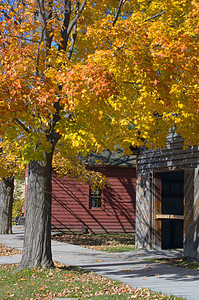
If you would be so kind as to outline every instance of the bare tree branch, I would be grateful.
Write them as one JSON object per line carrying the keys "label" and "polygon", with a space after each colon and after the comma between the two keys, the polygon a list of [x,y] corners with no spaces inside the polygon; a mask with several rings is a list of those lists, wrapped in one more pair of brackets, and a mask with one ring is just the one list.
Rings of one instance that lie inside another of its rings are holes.
{"label": "bare tree branch", "polygon": [[28,133],[30,133],[30,131],[18,118],[14,118],[13,121],[14,122],[21,126],[24,130],[25,131]]}
{"label": "bare tree branch", "polygon": [[8,33],[4,34],[4,37],[10,37],[15,38],[21,40],[27,41],[35,43],[39,43],[41,42],[37,40],[33,40],[29,38],[21,37],[10,34],[6,34]]}
{"label": "bare tree branch", "polygon": [[[73,28],[73,32],[72,37],[71,44],[67,57],[70,61],[70,59],[72,55],[76,39],[77,33],[77,22],[76,22]],[[79,2],[78,0],[76,6],[76,10],[75,14],[77,15],[77,14],[79,10]]]}
{"label": "bare tree branch", "polygon": [[36,74],[38,77],[39,72],[38,65],[39,67],[40,53],[40,46],[43,40],[44,33],[44,29],[43,27],[42,32],[39,43],[38,48],[37,56],[36,63]]}
{"label": "bare tree branch", "polygon": [[43,28],[40,29],[40,35],[42,35],[43,39],[44,42],[46,47],[50,48],[52,39],[52,37],[50,37],[50,32],[47,28],[47,24],[48,22],[52,17],[52,1],[49,1],[48,3],[48,7],[50,7],[50,11],[49,9],[46,9],[46,5],[47,5],[45,1],[43,0],[36,0],[39,10],[37,17],[38,20],[42,23],[43,27]]}
{"label": "bare tree branch", "polygon": [[155,15],[145,20],[145,22],[152,20],[159,17],[166,12],[164,11],[162,11],[162,12]]}
{"label": "bare tree branch", "polygon": [[116,23],[118,19],[122,6],[126,0],[120,0],[120,2],[117,9],[117,12],[116,12],[114,20],[112,24],[114,26]]}
{"label": "bare tree branch", "polygon": [[[67,47],[69,36],[73,28],[76,24],[77,20],[81,14],[86,4],[86,0],[83,0],[83,1],[73,20],[69,23],[71,14],[71,1],[67,0],[65,0],[66,11],[64,20],[63,25],[64,29],[62,32],[62,36],[63,40],[62,45],[60,48],[60,50],[62,49],[65,51]],[[79,1],[80,0],[77,0],[77,6],[79,2]],[[73,47],[74,49],[74,44]]]}
{"label": "bare tree branch", "polygon": [[142,85],[142,83],[133,82],[127,81],[123,81],[123,83],[135,85]]}
{"label": "bare tree branch", "polygon": [[77,20],[81,14],[86,4],[86,0],[84,0],[81,5],[78,11],[78,12],[73,20],[72,20],[67,29],[67,33],[68,35],[72,32],[71,31],[73,28]]}
{"label": "bare tree branch", "polygon": [[67,33],[67,29],[69,25],[71,13],[72,9],[71,11],[71,1],[69,0],[65,0],[65,11],[64,16],[63,25],[62,29],[61,34],[63,41],[62,40],[62,45],[59,46],[59,50],[63,50],[62,49],[65,51],[67,46],[68,40],[69,37]]}

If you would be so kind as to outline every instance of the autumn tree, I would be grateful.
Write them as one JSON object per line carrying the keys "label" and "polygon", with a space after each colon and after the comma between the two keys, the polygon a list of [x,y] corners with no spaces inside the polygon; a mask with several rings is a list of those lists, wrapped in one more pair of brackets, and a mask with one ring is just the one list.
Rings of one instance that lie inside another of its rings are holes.
{"label": "autumn tree", "polygon": [[14,177],[17,173],[18,175],[23,173],[23,167],[21,162],[20,151],[19,147],[15,144],[11,146],[5,140],[1,140],[0,143],[0,234],[8,234],[12,233],[12,213],[14,196]]}
{"label": "autumn tree", "polygon": [[114,149],[118,144],[129,154],[129,144],[135,146],[164,147],[169,129],[176,127],[176,132],[184,137],[186,145],[193,144],[198,145],[198,82],[197,55],[199,26],[197,17],[198,5],[197,1],[172,1],[124,0],[116,1],[106,0],[96,1],[60,0],[10,1],[6,0],[1,3],[0,46],[1,50],[0,107],[3,114],[0,118],[0,134],[5,135],[12,141],[17,139],[23,141],[22,152],[23,161],[29,165],[27,208],[24,247],[21,268],[40,265],[47,268],[53,266],[51,250],[50,230],[51,214],[51,177],[53,156],[57,153],[71,161],[80,154],[85,155],[92,151],[100,151],[104,149]]}
{"label": "autumn tree", "polygon": [[10,175],[12,176],[7,176],[0,179],[0,234],[8,234],[12,233],[12,211],[13,203],[14,183],[14,176]]}

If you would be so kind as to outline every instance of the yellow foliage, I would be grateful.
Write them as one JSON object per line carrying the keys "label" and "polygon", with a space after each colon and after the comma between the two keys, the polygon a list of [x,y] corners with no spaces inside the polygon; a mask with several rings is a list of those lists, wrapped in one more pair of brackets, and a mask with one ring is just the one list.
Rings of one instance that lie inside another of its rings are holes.
{"label": "yellow foliage", "polygon": [[12,144],[11,144],[5,139],[0,142],[0,177],[7,177],[13,175],[23,176],[24,171],[24,167],[22,163],[22,160],[21,147],[20,143],[16,143],[14,140]]}
{"label": "yellow foliage", "polygon": [[91,170],[85,166],[83,162],[79,159],[75,158],[64,158],[59,152],[54,158],[53,163],[53,167],[59,177],[62,177],[67,174],[68,177],[75,178],[75,179],[83,184],[88,184],[92,186],[92,187],[96,187],[97,186],[102,188],[104,186],[109,184],[108,180],[102,173]]}
{"label": "yellow foliage", "polygon": [[[73,157],[77,157],[80,151],[85,156],[91,151],[112,150],[117,144],[129,152],[129,144],[139,147],[144,144],[151,147],[163,147],[170,128],[177,126],[176,131],[184,137],[186,144],[199,145],[199,126],[198,51],[199,35],[198,1],[188,0],[173,1],[144,0],[138,1],[134,0],[124,1],[120,14],[117,17],[118,1],[108,0],[94,1],[96,0],[79,1],[80,7],[76,7],[76,1],[71,1],[71,8],[66,9],[64,1],[51,1],[44,7],[38,2],[24,0],[23,3],[12,1],[12,5],[5,1],[0,3],[0,111],[0,134],[3,138],[2,153],[0,157],[2,173],[12,170],[11,166],[15,165],[20,166],[21,162],[27,163],[32,159],[43,159],[43,154],[53,152],[68,158],[71,163]],[[69,17],[69,23],[62,21],[67,10]],[[2,164],[5,158],[7,164]]]}

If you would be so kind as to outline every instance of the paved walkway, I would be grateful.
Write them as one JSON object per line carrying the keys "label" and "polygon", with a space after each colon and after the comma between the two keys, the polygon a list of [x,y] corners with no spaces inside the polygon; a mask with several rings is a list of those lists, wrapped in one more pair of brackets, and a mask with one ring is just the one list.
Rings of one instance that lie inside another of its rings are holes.
{"label": "paved walkway", "polygon": [[[157,292],[161,292],[167,295],[173,295],[190,300],[199,300],[199,272],[197,271],[175,267],[163,264],[148,262],[144,259],[150,258],[173,257],[181,256],[181,251],[149,251],[145,250],[135,251],[113,254],[100,251],[91,250],[78,246],[52,241],[52,247],[53,259],[64,264],[74,266],[80,266],[85,269],[115,280],[118,280],[133,287],[142,288],[147,288]],[[0,243],[18,249],[22,250],[23,246],[23,227],[15,226],[13,235],[0,235]],[[0,257],[0,264],[15,263],[19,263],[21,256],[19,255]]]}

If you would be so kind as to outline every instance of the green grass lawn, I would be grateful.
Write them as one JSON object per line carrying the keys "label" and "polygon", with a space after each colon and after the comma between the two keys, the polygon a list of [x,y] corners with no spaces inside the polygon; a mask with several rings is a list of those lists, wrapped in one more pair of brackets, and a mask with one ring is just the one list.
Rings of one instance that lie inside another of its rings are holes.
{"label": "green grass lawn", "polygon": [[165,258],[161,259],[147,259],[147,261],[150,261],[159,263],[163,263],[179,267],[190,269],[197,270],[199,271],[199,261],[191,260],[193,259],[183,258]]}
{"label": "green grass lawn", "polygon": [[45,270],[40,268],[29,270],[23,270],[12,273],[16,270],[16,266],[4,265],[0,265],[0,299],[4,300],[5,299],[49,299],[60,298],[95,299],[164,299],[179,299],[174,297],[167,297],[163,295],[150,292],[148,289],[135,289],[116,281],[111,280],[97,275],[92,272],[88,272],[76,267],[69,267],[57,264],[55,269]]}
{"label": "green grass lawn", "polygon": [[132,251],[136,250],[135,245],[135,234],[133,233],[131,234],[58,234],[52,237],[54,240],[71,244],[73,244],[81,246],[92,249],[97,250],[108,252],[119,252]]}

